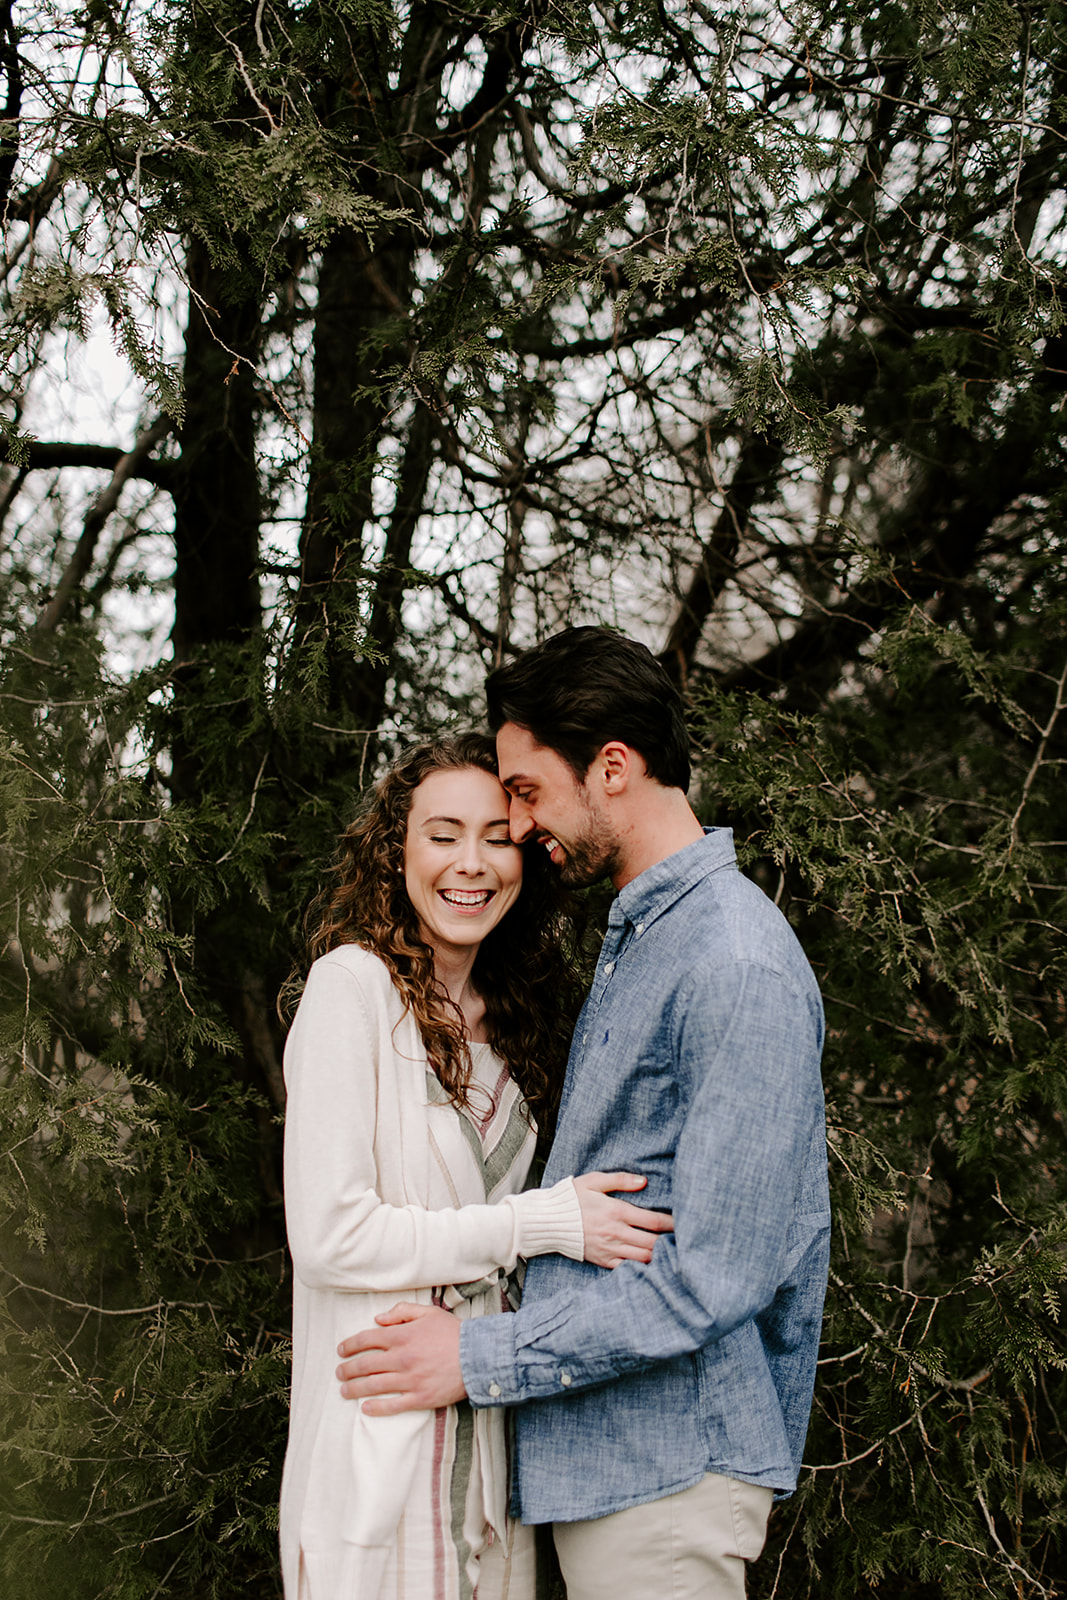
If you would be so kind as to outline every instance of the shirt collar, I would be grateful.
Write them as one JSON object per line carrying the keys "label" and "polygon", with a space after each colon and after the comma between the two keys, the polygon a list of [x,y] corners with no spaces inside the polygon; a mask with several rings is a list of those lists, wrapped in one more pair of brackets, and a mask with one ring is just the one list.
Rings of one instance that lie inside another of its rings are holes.
{"label": "shirt collar", "polygon": [[717,870],[736,865],[732,828],[705,828],[704,836],[651,866],[624,886],[612,904],[609,915],[609,926],[621,926],[625,921],[642,928],[669,909],[698,883]]}

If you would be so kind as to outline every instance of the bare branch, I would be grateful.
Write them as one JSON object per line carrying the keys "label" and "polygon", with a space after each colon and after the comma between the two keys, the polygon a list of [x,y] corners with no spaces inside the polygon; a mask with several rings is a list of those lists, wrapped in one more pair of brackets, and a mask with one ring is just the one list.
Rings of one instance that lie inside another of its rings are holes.
{"label": "bare branch", "polygon": [[1046,749],[1060,715],[1067,707],[1065,692],[1067,688],[1067,664],[1066,662],[1058,683],[1055,704],[1042,734],[1041,742],[1030,769],[1027,774],[1017,808],[1011,820],[1009,849],[1013,849],[1018,842],[1018,825],[1028,800],[1033,784],[1044,761]]}
{"label": "bare branch", "polygon": [[782,446],[764,434],[748,436],[730,486],[723,496],[723,508],[705,545],[660,658],[669,673],[681,684],[686,683],[703,629],[718,597],[733,574],[736,556],[754,504],[762,491],[772,482],[783,455]]}
{"label": "bare branch", "polygon": [[[82,468],[94,470],[114,470],[131,455],[118,446],[99,445],[71,442],[44,442],[33,440],[25,444],[28,460],[25,471],[64,468]],[[170,490],[175,474],[175,462],[168,460],[153,460],[140,454],[134,467],[128,471],[127,476],[140,479]]]}
{"label": "bare branch", "polygon": [[82,532],[73,555],[56,588],[54,595],[42,610],[33,630],[38,633],[51,633],[65,615],[75,593],[89,572],[99,537],[109,517],[115,509],[122,490],[131,477],[136,476],[138,466],[173,429],[174,425],[172,418],[162,416],[139,434],[132,450],[118,459],[109,483],[95,499],[86,516]]}

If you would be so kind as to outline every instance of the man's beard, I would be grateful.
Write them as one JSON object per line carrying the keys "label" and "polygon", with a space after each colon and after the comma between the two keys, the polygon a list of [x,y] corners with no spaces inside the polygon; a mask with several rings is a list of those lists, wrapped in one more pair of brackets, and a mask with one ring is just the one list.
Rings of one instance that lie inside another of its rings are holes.
{"label": "man's beard", "polygon": [[567,887],[580,888],[614,876],[620,865],[620,849],[617,841],[592,807],[586,803],[587,827],[568,844],[556,839],[565,855],[558,868],[561,881]]}

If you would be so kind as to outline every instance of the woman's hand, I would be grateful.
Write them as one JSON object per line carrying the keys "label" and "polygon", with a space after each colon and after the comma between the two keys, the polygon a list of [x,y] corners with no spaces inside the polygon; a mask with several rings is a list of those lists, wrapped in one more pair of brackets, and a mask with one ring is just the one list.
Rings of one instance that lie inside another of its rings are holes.
{"label": "woman's hand", "polygon": [[593,1172],[573,1179],[580,1204],[584,1234],[584,1260],[612,1269],[626,1259],[649,1263],[656,1235],[673,1230],[673,1220],[669,1214],[641,1208],[623,1200],[610,1197],[613,1191],[635,1191],[645,1187],[647,1180],[643,1176],[623,1172],[605,1173]]}

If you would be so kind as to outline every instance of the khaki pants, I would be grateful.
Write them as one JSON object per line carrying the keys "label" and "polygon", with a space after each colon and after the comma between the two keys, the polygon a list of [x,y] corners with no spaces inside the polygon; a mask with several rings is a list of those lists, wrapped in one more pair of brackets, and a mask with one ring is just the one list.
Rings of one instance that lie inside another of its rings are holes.
{"label": "khaki pants", "polygon": [[758,1556],[764,1545],[773,1491],[710,1473],[694,1486],[669,1496],[594,1520],[554,1524],[554,1538],[569,1600],[745,1600],[745,1563]]}

